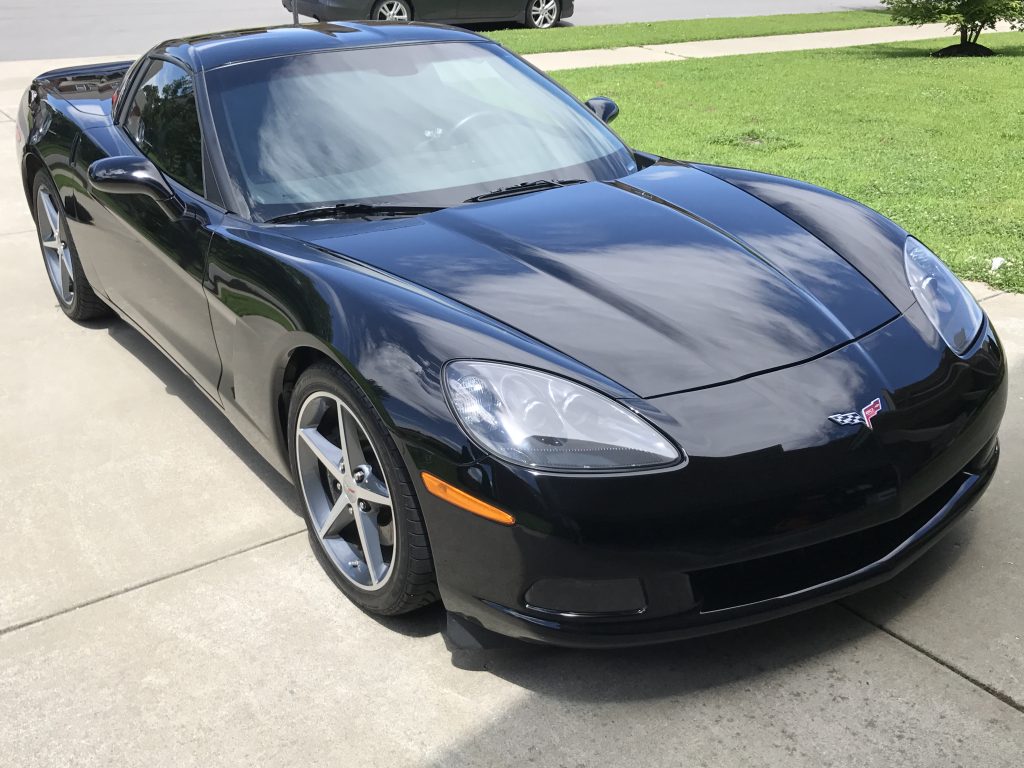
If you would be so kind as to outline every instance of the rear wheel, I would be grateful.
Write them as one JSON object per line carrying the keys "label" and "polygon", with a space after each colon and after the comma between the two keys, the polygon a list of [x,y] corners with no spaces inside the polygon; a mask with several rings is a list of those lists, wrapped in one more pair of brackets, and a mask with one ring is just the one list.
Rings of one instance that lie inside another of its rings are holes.
{"label": "rear wheel", "polygon": [[68,317],[77,322],[109,315],[111,309],[97,297],[86,277],[68,229],[66,217],[57,192],[48,174],[41,170],[36,174],[33,184],[34,211],[39,241],[48,278],[61,308]]}
{"label": "rear wheel", "polygon": [[305,514],[310,541],[320,564],[336,584],[353,602],[367,610],[384,616],[404,613],[436,601],[437,592],[432,561],[423,520],[412,484],[393,440],[367,397],[339,367],[319,363],[306,371],[297,381],[290,404],[289,429],[293,476]]}
{"label": "rear wheel", "polygon": [[555,26],[561,18],[561,0],[529,0],[526,15],[526,22],[528,27],[536,29],[546,29]]}
{"label": "rear wheel", "polygon": [[411,5],[405,0],[379,0],[374,7],[371,17],[373,20],[407,22],[413,20],[413,14]]}

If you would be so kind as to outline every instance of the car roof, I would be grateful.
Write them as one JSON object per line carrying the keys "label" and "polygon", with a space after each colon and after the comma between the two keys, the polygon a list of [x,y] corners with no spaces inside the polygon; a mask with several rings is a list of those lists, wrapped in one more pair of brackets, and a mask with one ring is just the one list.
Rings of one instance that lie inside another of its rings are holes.
{"label": "car roof", "polygon": [[256,28],[201,35],[164,42],[150,51],[150,55],[167,55],[187,63],[196,71],[207,70],[235,63],[328,50],[352,48],[440,42],[490,42],[487,38],[468,31],[446,26],[420,23],[366,22],[355,23],[345,22]]}

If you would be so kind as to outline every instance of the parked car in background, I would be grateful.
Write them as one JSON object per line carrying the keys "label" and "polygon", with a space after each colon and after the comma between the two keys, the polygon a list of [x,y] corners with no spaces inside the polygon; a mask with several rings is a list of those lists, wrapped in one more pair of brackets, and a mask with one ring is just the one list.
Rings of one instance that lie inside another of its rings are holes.
{"label": "parked car in background", "polygon": [[426,21],[460,23],[517,22],[532,28],[545,29],[555,26],[560,20],[571,17],[574,11],[574,0],[281,0],[285,8],[323,21],[367,19],[382,21]]}

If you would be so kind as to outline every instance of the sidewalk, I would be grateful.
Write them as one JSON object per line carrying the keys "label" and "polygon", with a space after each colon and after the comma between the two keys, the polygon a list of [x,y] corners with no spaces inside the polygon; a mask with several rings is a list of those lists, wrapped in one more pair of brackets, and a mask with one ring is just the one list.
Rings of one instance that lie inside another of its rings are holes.
{"label": "sidewalk", "polygon": [[[671,44],[535,54],[524,57],[535,66],[546,71],[564,70],[616,65],[672,61],[693,58],[709,58],[734,55],[849,47],[882,43],[913,41],[949,37],[952,45],[954,39],[949,28],[942,24],[930,24],[916,27],[906,26],[873,28],[798,34],[687,42]],[[1007,23],[997,25],[996,31],[1011,31]]]}

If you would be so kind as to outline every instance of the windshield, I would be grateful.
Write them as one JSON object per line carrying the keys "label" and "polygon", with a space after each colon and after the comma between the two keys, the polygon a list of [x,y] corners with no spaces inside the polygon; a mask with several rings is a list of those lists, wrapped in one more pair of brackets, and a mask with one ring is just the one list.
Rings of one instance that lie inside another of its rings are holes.
{"label": "windshield", "polygon": [[484,43],[438,43],[321,52],[221,67],[206,74],[217,130],[231,177],[260,221],[308,208],[339,203],[396,203],[421,206],[449,206],[505,186],[538,179],[611,180],[636,171],[634,156],[602,122],[556,86],[498,46]]}

